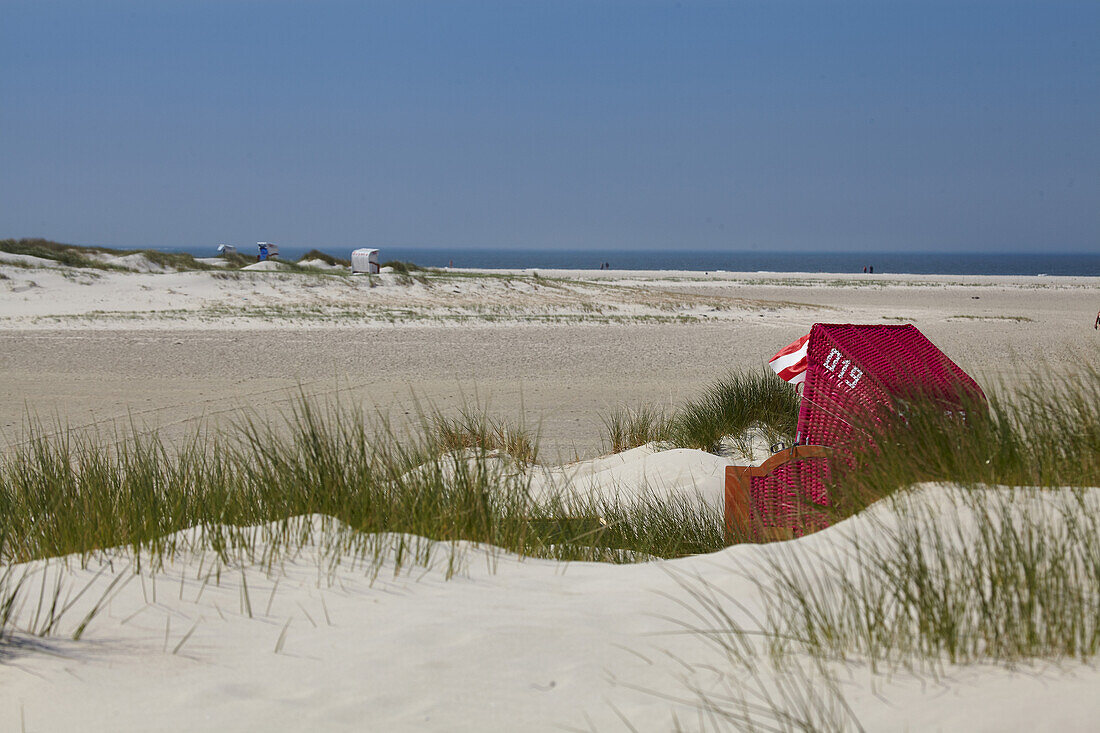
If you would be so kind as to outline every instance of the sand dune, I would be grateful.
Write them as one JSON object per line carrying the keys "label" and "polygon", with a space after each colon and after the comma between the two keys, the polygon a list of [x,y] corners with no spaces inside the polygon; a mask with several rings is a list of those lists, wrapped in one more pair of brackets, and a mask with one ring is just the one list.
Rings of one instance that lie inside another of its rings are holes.
{"label": "sand dune", "polygon": [[[0,728],[35,730],[453,730],[671,730],[677,720],[688,729],[708,728],[696,693],[719,695],[730,686],[747,691],[776,683],[766,663],[755,674],[717,653],[701,634],[682,632],[705,624],[682,584],[711,587],[734,622],[754,629],[762,609],[760,580],[773,562],[807,564],[874,540],[897,515],[881,506],[803,540],[763,546],[736,546],[712,555],[624,566],[523,560],[491,548],[433,544],[430,565],[397,567],[391,551],[372,561],[324,550],[323,538],[342,531],[336,521],[310,516],[289,523],[313,532],[299,553],[277,553],[274,565],[264,561],[265,545],[287,525],[256,529],[255,561],[219,562],[194,530],[179,534],[180,550],[161,567],[135,575],[128,550],[105,552],[83,566],[74,558],[17,566],[34,587],[61,573],[65,594],[85,589],[52,636],[42,639],[21,636],[0,665],[5,704],[0,705]],[[854,659],[831,665],[852,715],[867,730],[1086,730],[1092,725],[1099,674],[1093,665],[945,666],[934,676],[900,670],[876,672]],[[923,486],[911,500],[964,529],[970,525],[946,487]],[[67,639],[91,606],[106,599],[78,642]],[[445,579],[456,552],[461,559],[459,575]],[[389,536],[383,543],[415,543],[418,539]],[[33,602],[21,608],[21,623],[29,623]],[[807,664],[798,654],[789,663]]]}

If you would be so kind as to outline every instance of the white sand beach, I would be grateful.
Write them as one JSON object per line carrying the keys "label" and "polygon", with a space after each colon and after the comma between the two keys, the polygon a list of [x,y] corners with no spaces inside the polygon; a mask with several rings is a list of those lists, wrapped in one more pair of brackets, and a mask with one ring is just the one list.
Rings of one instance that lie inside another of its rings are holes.
{"label": "white sand beach", "polygon": [[[740,545],[709,555],[632,565],[524,560],[491,548],[434,544],[429,566],[394,564],[397,543],[416,544],[417,538],[383,537],[390,549],[373,560],[324,549],[325,538],[340,533],[338,522],[306,516],[288,526],[313,532],[301,550],[266,561],[266,546],[286,525],[255,529],[254,559],[226,563],[209,551],[189,551],[197,533],[182,532],[177,554],[135,575],[133,555],[116,550],[91,559],[63,558],[16,567],[34,586],[61,583],[62,597],[73,600],[53,638],[23,638],[0,658],[0,726],[5,730],[170,731],[373,730],[496,731],[735,729],[706,708],[708,704],[737,710],[739,695],[756,708],[755,722],[767,730],[780,714],[803,715],[820,729],[991,731],[1082,731],[1092,728],[1100,674],[1094,664],[946,665],[930,670],[874,669],[854,658],[826,665],[839,677],[832,693],[808,659],[794,654],[777,673],[760,641],[747,636],[758,656],[755,667],[746,667],[709,643],[717,622],[701,599],[715,599],[730,629],[757,629],[772,563],[798,564],[827,577],[827,565],[859,543],[873,543],[898,517],[884,504],[806,539],[767,545]],[[950,489],[929,484],[915,491],[911,500],[968,537],[973,526]],[[75,642],[68,637],[97,603],[102,608]],[[806,681],[812,693],[783,692],[776,681]],[[20,620],[32,624],[33,604],[25,605]]]}
{"label": "white sand beach", "polygon": [[[757,710],[764,729],[787,709],[809,710],[820,728],[879,730],[1087,730],[1095,719],[1096,666],[1078,661],[937,665],[935,669],[875,668],[858,659],[828,661],[837,689],[813,682],[822,672],[808,656],[793,654],[778,669],[757,639],[758,667],[740,666],[707,641],[715,607],[734,628],[757,630],[765,610],[763,584],[775,562],[817,568],[901,521],[883,504],[810,537],[783,543],[735,546],[714,554],[626,565],[523,559],[496,548],[379,536],[367,556],[331,543],[343,530],[331,517],[305,516],[244,532],[255,540],[251,554],[219,557],[194,529],[180,533],[177,551],[157,559],[110,547],[86,557],[51,558],[9,567],[33,592],[13,610],[14,640],[0,649],[0,730],[178,731],[207,730],[709,730],[724,727],[708,711],[708,700],[772,701]],[[540,427],[544,456],[531,485],[587,495],[676,497],[721,512],[724,468],[742,457],[644,447],[609,457],[601,437],[601,416],[617,405],[678,404],[733,368],[756,368],[816,322],[913,323],[979,382],[1019,381],[1034,367],[1070,374],[1095,357],[1097,335],[1091,326],[1100,296],[1099,278],[584,271],[447,271],[362,277],[272,270],[156,272],[134,259],[132,272],[71,269],[8,255],[0,264],[0,425],[7,442],[22,440],[28,410],[53,427],[91,427],[111,436],[155,428],[170,442],[248,411],[266,417],[286,408],[299,392],[367,406],[401,421],[416,421],[417,402],[447,410],[473,402]],[[949,512],[953,487],[924,485],[913,499],[968,528],[965,511]],[[49,634],[35,635],[44,623],[37,589],[64,609]],[[264,551],[288,530],[306,538],[292,551]],[[429,563],[396,560],[410,546],[432,551]],[[821,697],[790,695],[790,679],[801,679]]]}
{"label": "white sand beach", "polygon": [[1072,369],[1091,358],[1098,336],[1091,327],[1100,298],[1100,278],[629,271],[438,271],[407,279],[392,273],[371,278],[280,272],[118,272],[59,267],[54,262],[26,263],[8,254],[0,267],[0,432],[9,437],[19,432],[28,407],[45,421],[76,425],[147,425],[181,437],[201,419],[249,408],[264,413],[285,406],[293,393],[336,394],[402,418],[416,414],[415,399],[445,409],[472,402],[540,427],[546,450],[567,460],[599,453],[600,413],[618,405],[678,404],[730,369],[761,366],[780,347],[808,331],[814,322],[913,323],[978,381],[1014,380],[1035,366]]}

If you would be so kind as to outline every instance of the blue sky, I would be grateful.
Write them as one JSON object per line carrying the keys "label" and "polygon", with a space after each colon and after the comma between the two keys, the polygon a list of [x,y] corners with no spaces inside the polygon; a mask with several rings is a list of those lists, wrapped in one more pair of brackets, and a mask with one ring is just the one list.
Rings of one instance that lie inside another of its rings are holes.
{"label": "blue sky", "polygon": [[268,239],[289,245],[620,248],[780,250],[1097,251],[1100,242],[1100,3],[1029,2],[630,2],[414,2],[282,2],[218,0],[187,2],[35,2],[0,2],[0,236],[35,236],[124,247],[175,247]]}

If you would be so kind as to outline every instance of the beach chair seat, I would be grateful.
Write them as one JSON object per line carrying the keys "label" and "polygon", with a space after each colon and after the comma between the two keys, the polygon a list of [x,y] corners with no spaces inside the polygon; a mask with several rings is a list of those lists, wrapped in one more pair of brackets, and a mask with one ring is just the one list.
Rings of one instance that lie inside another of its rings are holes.
{"label": "beach chair seat", "polygon": [[827,526],[828,495],[824,485],[828,475],[831,449],[823,446],[796,446],[775,453],[760,466],[727,466],[725,478],[725,509],[727,534],[738,539],[789,539]]}

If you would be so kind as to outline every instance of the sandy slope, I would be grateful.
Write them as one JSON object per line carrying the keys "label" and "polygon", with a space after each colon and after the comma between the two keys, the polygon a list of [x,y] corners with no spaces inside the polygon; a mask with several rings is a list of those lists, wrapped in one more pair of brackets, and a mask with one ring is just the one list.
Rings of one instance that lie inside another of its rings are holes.
{"label": "sandy slope", "polygon": [[[303,518],[302,525],[314,527],[314,541],[269,567],[263,562],[221,565],[210,552],[181,550],[161,568],[134,576],[126,551],[61,568],[58,560],[21,566],[37,587],[41,575],[62,572],[66,589],[88,588],[51,636],[6,649],[0,669],[0,729],[118,731],[264,730],[625,730],[670,731],[675,717],[689,730],[706,728],[690,688],[717,695],[730,688],[746,691],[776,682],[766,665],[754,676],[684,629],[714,623],[700,617],[684,586],[713,588],[731,619],[751,630],[761,610],[760,589],[752,578],[767,578],[768,562],[816,563],[857,541],[873,541],[894,515],[883,505],[802,541],[760,546],[740,545],[712,555],[627,566],[523,560],[489,548],[460,546],[460,573],[447,580],[453,548],[436,544],[433,566],[396,569],[388,552],[377,566],[319,549],[324,518]],[[866,730],[1061,731],[1090,729],[1095,719],[1098,669],[1077,663],[1025,665],[1014,670],[992,665],[945,666],[938,675],[872,671],[857,659],[831,666],[847,704]],[[949,489],[925,485],[913,500],[925,507],[951,507]],[[67,639],[90,605],[106,595],[109,600],[78,642]],[[21,624],[33,616],[32,602],[22,609]]]}

